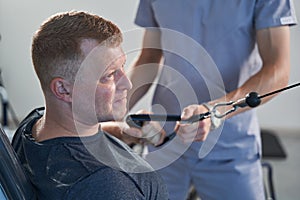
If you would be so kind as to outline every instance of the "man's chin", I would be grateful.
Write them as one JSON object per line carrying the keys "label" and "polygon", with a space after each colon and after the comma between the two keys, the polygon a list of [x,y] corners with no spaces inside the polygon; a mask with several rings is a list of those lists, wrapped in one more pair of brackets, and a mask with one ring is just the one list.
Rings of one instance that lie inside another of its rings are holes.
{"label": "man's chin", "polygon": [[99,120],[99,122],[112,121],[122,121],[125,116],[127,112],[127,110],[125,109],[122,111],[118,110],[118,111],[112,113],[112,115],[108,116],[107,116],[103,118],[103,116],[98,118]]}

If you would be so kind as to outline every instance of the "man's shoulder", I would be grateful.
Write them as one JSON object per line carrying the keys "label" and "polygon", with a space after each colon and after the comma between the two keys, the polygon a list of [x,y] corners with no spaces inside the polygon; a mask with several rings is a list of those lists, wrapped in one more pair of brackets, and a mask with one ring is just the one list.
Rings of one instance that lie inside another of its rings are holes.
{"label": "man's shoulder", "polygon": [[90,174],[82,178],[69,189],[64,199],[71,199],[75,198],[75,197],[79,199],[83,198],[98,199],[129,199],[133,196],[140,195],[141,190],[140,190],[138,185],[128,176],[124,173],[109,167],[104,167],[106,168],[101,168]]}
{"label": "man's shoulder", "polygon": [[[161,182],[157,181],[156,174],[151,172],[152,173],[139,173],[133,174],[122,171],[109,167],[103,167],[105,168],[100,168],[96,171],[81,179],[75,184],[70,188],[66,194],[65,199],[81,198],[102,199],[108,199],[106,200],[115,199],[148,199],[152,196],[166,197],[167,193],[165,189],[161,189]],[[147,181],[146,180],[147,184],[145,184],[145,180],[150,177],[156,177]],[[152,187],[154,183],[157,187]],[[162,199],[168,199],[166,198],[159,198]]]}

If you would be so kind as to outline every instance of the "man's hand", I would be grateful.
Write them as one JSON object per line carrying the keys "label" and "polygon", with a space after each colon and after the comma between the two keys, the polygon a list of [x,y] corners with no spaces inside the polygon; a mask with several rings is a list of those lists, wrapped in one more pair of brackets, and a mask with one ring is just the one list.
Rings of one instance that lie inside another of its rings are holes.
{"label": "man's hand", "polygon": [[143,134],[141,130],[133,127],[129,127],[126,122],[119,122],[112,121],[108,122],[104,122],[100,123],[101,125],[102,130],[116,137],[124,142],[129,145],[132,144],[134,144],[141,143],[141,139]]}
{"label": "man's hand", "polygon": [[158,122],[154,122],[152,121],[150,122],[145,122],[141,129],[143,134],[142,137],[143,142],[148,143],[149,143],[155,146],[160,145],[163,141],[165,137],[166,133],[165,132],[162,128]]}
{"label": "man's hand", "polygon": [[[160,145],[163,141],[165,137],[166,134],[158,122],[150,121],[152,122],[144,122],[142,127],[139,129],[140,128],[131,127],[125,122],[118,122],[113,121],[109,122],[104,122],[100,123],[101,125],[102,130],[103,130],[112,135],[118,138],[127,144],[135,144],[142,143],[140,144],[149,143],[155,146]],[[136,113],[138,114],[152,114],[143,110],[138,112]]]}
{"label": "man's hand", "polygon": [[[142,128],[141,126],[142,136],[142,142],[147,143],[149,143],[155,146],[160,145],[163,141],[165,137],[166,134],[162,127],[160,126],[159,122],[149,121],[151,122],[144,122]],[[152,114],[154,113],[150,112],[143,110],[141,110],[136,113],[137,114]]]}

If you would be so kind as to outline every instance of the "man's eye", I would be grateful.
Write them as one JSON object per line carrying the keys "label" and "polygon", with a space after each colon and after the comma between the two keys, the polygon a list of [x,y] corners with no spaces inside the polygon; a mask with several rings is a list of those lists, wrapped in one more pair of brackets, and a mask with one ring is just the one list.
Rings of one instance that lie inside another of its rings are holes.
{"label": "man's eye", "polygon": [[118,72],[114,71],[110,73],[103,77],[102,77],[100,81],[103,82],[111,81],[114,80],[115,74]]}
{"label": "man's eye", "polygon": [[115,72],[109,74],[105,77],[108,78],[113,78],[115,74]]}

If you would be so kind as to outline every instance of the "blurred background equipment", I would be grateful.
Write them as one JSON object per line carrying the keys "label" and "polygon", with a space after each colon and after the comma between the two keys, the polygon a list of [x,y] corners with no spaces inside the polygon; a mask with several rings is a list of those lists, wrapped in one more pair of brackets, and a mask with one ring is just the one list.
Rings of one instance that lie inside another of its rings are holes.
{"label": "blurred background equipment", "polygon": [[[15,128],[19,125],[19,121],[13,109],[13,108],[9,102],[8,95],[3,83],[2,74],[1,68],[0,70],[0,90],[1,104],[2,112],[1,121],[1,125],[4,130],[10,139],[12,138],[13,131],[10,131]],[[1,35],[0,37],[1,39]]]}

